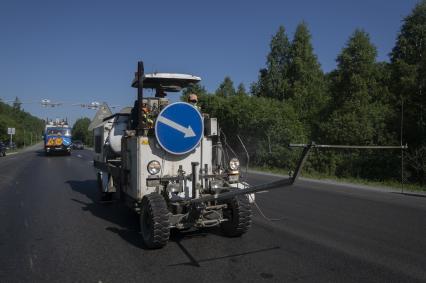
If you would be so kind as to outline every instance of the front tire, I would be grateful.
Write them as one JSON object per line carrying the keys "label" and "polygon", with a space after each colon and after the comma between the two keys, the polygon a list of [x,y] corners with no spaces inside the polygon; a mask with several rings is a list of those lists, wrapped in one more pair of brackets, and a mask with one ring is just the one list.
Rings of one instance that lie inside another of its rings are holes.
{"label": "front tire", "polygon": [[235,197],[229,201],[227,201],[227,208],[223,212],[223,216],[229,221],[222,222],[220,226],[224,235],[230,237],[238,237],[247,232],[251,225],[251,219],[252,215],[251,208],[248,197],[245,195],[241,195]]}
{"label": "front tire", "polygon": [[169,239],[170,235],[170,231],[169,212],[166,203],[164,199],[160,194],[156,193],[152,193],[145,196],[142,200],[142,210],[140,216],[141,235],[146,246],[151,249],[161,248],[165,246]]}

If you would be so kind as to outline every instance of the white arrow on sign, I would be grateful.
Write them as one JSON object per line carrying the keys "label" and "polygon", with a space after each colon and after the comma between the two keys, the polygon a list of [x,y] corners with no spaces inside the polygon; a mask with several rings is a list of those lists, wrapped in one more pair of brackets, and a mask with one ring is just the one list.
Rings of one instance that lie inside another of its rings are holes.
{"label": "white arrow on sign", "polygon": [[187,128],[173,121],[162,116],[160,116],[159,118],[158,116],[158,121],[178,131],[183,133],[185,138],[193,137],[197,135],[195,133],[192,129],[191,126],[188,126]]}

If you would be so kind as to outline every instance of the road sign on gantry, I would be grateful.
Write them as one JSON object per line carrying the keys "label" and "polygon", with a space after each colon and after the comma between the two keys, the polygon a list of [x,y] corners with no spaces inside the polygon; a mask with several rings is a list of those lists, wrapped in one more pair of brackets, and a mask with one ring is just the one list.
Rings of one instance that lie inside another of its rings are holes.
{"label": "road sign on gantry", "polygon": [[155,126],[155,135],[161,147],[166,151],[172,154],[179,155],[185,154],[197,147],[203,135],[203,119],[200,112],[193,106],[184,102],[177,102],[165,107],[160,113],[157,118]]}

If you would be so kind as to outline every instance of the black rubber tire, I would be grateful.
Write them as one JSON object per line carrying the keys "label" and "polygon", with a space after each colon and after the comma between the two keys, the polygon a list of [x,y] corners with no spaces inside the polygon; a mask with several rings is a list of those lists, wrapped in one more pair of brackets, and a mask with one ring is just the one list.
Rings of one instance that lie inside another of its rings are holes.
{"label": "black rubber tire", "polygon": [[170,231],[169,212],[166,203],[164,199],[160,194],[156,193],[152,193],[145,196],[142,200],[142,208],[140,216],[140,220],[141,234],[144,242],[147,247],[151,249],[155,249],[164,247],[167,243],[169,239],[170,235]]}
{"label": "black rubber tire", "polygon": [[251,221],[252,215],[251,206],[248,199],[247,195],[240,195],[226,202],[228,206],[227,208],[223,210],[223,216],[229,221],[222,222],[220,226],[224,235],[230,237],[238,237],[242,235],[248,231],[251,226]]}

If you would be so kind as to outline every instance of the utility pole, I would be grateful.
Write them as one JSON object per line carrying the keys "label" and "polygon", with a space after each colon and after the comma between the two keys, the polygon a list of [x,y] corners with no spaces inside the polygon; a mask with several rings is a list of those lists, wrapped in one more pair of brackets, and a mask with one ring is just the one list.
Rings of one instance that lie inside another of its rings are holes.
{"label": "utility pole", "polygon": [[[404,115],[404,100],[402,95],[401,97],[401,112],[400,131],[400,144],[402,147],[403,139],[403,134],[404,118],[403,113]],[[404,152],[402,148],[401,151],[401,192],[404,193]]]}

